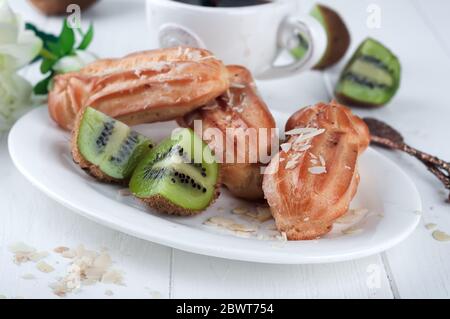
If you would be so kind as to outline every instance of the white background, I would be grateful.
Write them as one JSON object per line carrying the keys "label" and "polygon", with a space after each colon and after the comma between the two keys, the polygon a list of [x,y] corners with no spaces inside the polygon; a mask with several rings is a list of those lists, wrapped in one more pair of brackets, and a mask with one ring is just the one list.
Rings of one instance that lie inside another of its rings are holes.
{"label": "white background", "polygon": [[[401,244],[387,252],[360,260],[335,264],[287,266],[254,264],[224,260],[191,254],[143,241],[96,224],[73,213],[45,196],[20,175],[11,162],[7,149],[6,136],[2,136],[0,147],[0,294],[9,298],[55,298],[47,284],[55,280],[56,273],[46,275],[38,272],[33,264],[15,265],[6,246],[17,241],[23,241],[41,250],[49,250],[62,245],[73,247],[81,243],[92,249],[108,248],[117,268],[125,271],[125,287],[99,285],[85,288],[80,293],[69,296],[76,298],[242,298],[433,298],[450,298],[450,243],[436,242],[424,225],[435,222],[444,231],[450,232],[450,204],[445,203],[446,194],[441,184],[417,162],[403,155],[384,151],[387,155],[401,165],[417,184],[424,204],[423,221],[414,234]],[[352,30],[352,50],[369,34],[390,47],[400,58],[403,68],[403,78],[401,90],[392,103],[386,107],[370,111],[357,109],[356,113],[380,118],[395,125],[405,136],[410,144],[446,159],[450,159],[450,104],[448,96],[450,88],[450,40],[448,33],[450,26],[450,2],[446,0],[408,0],[386,1],[337,0],[321,2],[334,6],[340,11]],[[82,16],[84,25],[93,20],[96,33],[90,50],[103,57],[117,57],[133,51],[147,49],[144,1],[104,0]],[[298,89],[303,91],[302,99],[294,102],[286,97],[286,104],[269,106],[287,111],[294,111],[302,106],[330,99],[329,89],[342,64],[325,73],[309,72],[298,77]],[[10,5],[27,20],[48,31],[60,32],[61,18],[47,18],[37,13],[23,0],[13,0]],[[367,8],[370,3],[376,3],[382,10],[381,29],[370,29],[366,26]],[[268,102],[275,93],[267,83],[259,85]],[[37,80],[39,76],[34,67],[24,71],[30,80]],[[27,273],[34,273],[37,280],[25,280],[20,277]],[[304,10],[309,10],[313,1],[302,1]],[[105,289],[111,289],[114,293],[113,297],[104,295]]]}

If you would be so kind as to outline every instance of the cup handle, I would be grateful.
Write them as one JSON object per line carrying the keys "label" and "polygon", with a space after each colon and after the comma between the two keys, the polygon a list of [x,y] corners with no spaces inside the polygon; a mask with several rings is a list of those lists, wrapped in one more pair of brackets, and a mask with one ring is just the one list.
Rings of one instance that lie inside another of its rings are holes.
{"label": "cup handle", "polygon": [[[266,70],[261,73],[258,77],[260,79],[270,79],[284,77],[294,75],[311,68],[316,64],[317,64],[325,52],[327,44],[327,36],[325,31],[321,24],[312,17],[306,16],[300,18],[290,16],[285,19],[280,27],[278,35],[278,53],[271,66]],[[300,59],[286,65],[275,65],[275,61],[278,57],[282,50],[290,50],[298,46],[300,42],[299,35],[301,35],[308,47],[304,56]]]}

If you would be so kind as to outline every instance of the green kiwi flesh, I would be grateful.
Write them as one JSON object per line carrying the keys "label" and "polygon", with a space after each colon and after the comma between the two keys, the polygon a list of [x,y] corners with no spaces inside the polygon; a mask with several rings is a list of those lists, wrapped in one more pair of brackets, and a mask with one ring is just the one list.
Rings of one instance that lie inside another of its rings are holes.
{"label": "green kiwi flesh", "polygon": [[78,151],[86,161],[97,167],[102,173],[111,178],[119,180],[128,179],[139,162],[143,157],[153,146],[152,141],[146,137],[132,130],[127,125],[108,116],[92,108],[87,107],[82,116],[78,130],[77,139],[77,145]]}
{"label": "green kiwi flesh", "polygon": [[341,102],[355,105],[368,106],[379,106],[384,105],[390,101],[396,93],[400,85],[401,67],[399,60],[391,51],[382,44],[374,39],[367,38],[359,47],[343,71],[336,87],[336,96]]}
{"label": "green kiwi flesh", "polygon": [[[342,18],[337,12],[330,8],[321,4],[316,4],[309,14],[316,19],[325,29],[328,43],[325,52],[320,60],[313,68],[317,70],[323,70],[332,66],[339,62],[345,55],[350,45],[351,39],[350,33],[345,23]],[[309,45],[303,35],[298,34],[299,46],[291,50],[291,54],[297,59],[303,58],[308,49]]]}
{"label": "green kiwi flesh", "polygon": [[163,212],[181,215],[190,215],[205,210],[216,197],[219,177],[219,167],[211,150],[191,129],[178,129],[171,137],[163,141],[149,153],[145,157],[139,164],[131,178],[129,188],[136,197],[142,199],[152,207]]}

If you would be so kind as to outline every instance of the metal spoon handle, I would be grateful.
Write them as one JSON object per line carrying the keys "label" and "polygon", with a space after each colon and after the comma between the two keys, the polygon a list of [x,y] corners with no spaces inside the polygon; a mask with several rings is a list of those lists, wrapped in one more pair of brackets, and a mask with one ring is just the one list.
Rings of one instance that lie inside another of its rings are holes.
{"label": "metal spoon handle", "polygon": [[[431,173],[432,173],[443,183],[445,188],[450,190],[450,167],[449,163],[442,160],[436,157],[420,151],[404,143],[396,143],[389,139],[375,136],[372,136],[371,139],[373,143],[387,147],[391,149],[394,149],[406,152],[408,154],[415,157],[423,163]],[[449,193],[448,201],[450,202],[450,195]]]}

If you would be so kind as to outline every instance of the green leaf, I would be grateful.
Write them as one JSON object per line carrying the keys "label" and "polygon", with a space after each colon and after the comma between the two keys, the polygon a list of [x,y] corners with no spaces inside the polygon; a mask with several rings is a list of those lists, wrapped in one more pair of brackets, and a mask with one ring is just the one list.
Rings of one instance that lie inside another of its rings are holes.
{"label": "green leaf", "polygon": [[34,94],[39,95],[44,95],[48,93],[48,88],[49,84],[52,79],[54,75],[53,71],[51,74],[44,79],[39,82],[34,86],[33,90]]}
{"label": "green leaf", "polygon": [[60,47],[58,42],[56,43],[48,43],[48,45],[49,51],[55,55],[56,55],[56,58],[59,58],[60,56],[60,50],[61,52]]}
{"label": "green leaf", "polygon": [[58,60],[52,59],[50,59],[44,58],[41,64],[40,69],[41,73],[44,74],[45,74],[50,71],[55,64]]}
{"label": "green leaf", "polygon": [[34,24],[30,23],[26,23],[25,26],[26,29],[29,30],[33,31],[36,35],[37,36],[44,42],[44,47],[47,42],[55,42],[55,43],[59,40],[57,39],[59,38],[52,34],[44,32],[44,31],[38,29]]}
{"label": "green leaf", "polygon": [[78,45],[78,50],[86,50],[89,46],[92,41],[94,35],[94,31],[93,24],[91,23],[88,30],[84,36],[79,46]]}
{"label": "green leaf", "polygon": [[65,19],[64,21],[62,30],[59,36],[58,42],[59,48],[59,56],[62,57],[66,55],[71,53],[74,47],[75,43],[75,35],[73,30],[68,24],[67,20]]}

